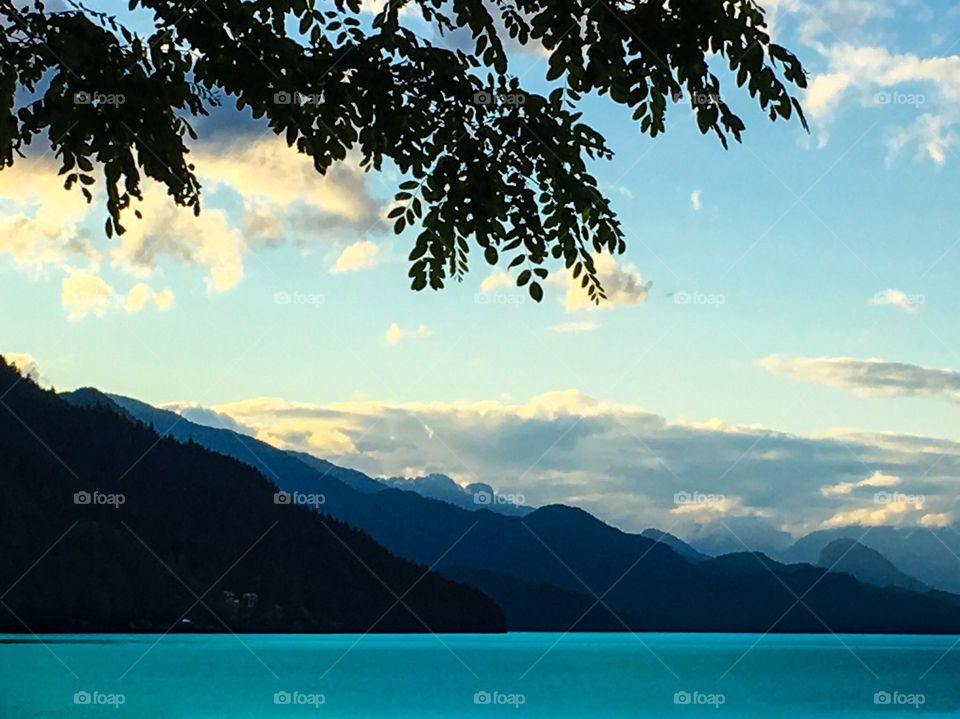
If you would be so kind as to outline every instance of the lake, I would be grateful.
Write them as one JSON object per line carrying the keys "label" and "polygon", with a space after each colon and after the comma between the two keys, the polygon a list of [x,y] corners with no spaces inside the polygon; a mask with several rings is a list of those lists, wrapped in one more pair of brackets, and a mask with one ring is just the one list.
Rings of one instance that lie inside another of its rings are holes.
{"label": "lake", "polygon": [[80,635],[60,636],[0,635],[0,717],[61,717],[240,718],[251,717],[658,717],[662,716],[799,717],[838,716],[877,717],[914,712],[943,717],[960,709],[960,646],[953,652],[957,637],[823,636],[648,634],[515,634],[503,635],[245,635]]}

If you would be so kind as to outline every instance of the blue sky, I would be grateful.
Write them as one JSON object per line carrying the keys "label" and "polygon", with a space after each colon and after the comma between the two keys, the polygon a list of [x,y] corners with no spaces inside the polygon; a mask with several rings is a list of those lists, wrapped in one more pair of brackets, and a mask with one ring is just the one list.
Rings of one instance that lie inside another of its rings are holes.
{"label": "blue sky", "polygon": [[[676,523],[690,534],[715,521],[751,520],[784,531],[815,528],[840,517],[869,524],[873,489],[885,485],[929,497],[925,508],[881,513],[882,522],[952,522],[960,455],[960,348],[957,327],[960,208],[955,199],[960,161],[960,13],[921,0],[781,0],[770,4],[776,38],[799,53],[813,81],[805,101],[812,134],[795,123],[769,123],[744,96],[726,90],[748,125],[744,144],[724,151],[714,139],[700,135],[687,107],[673,106],[666,135],[653,140],[640,134],[625,112],[593,97],[583,102],[587,120],[605,134],[617,157],[592,168],[627,230],[628,253],[607,266],[615,301],[600,310],[580,306],[558,273],[539,306],[505,284],[475,255],[468,281],[438,293],[411,293],[405,275],[412,232],[395,237],[381,219],[399,178],[393,173],[364,175],[349,167],[321,182],[273,137],[222,111],[201,126],[196,165],[206,179],[204,212],[199,221],[177,215],[157,192],[148,197],[145,225],[122,245],[101,235],[103,212],[58,189],[47,158],[36,157],[0,174],[0,202],[6,239],[0,239],[0,328],[5,352],[30,354],[45,380],[65,389],[89,384],[152,402],[216,408],[264,438],[380,474],[438,471],[523,492],[539,501],[576,501],[625,527]],[[678,488],[723,494],[726,502],[699,513],[678,512],[669,499]],[[537,91],[546,65],[536,52],[518,51],[510,67]],[[898,477],[831,495],[822,488],[877,475]],[[523,452],[503,434],[509,428],[525,438]]]}

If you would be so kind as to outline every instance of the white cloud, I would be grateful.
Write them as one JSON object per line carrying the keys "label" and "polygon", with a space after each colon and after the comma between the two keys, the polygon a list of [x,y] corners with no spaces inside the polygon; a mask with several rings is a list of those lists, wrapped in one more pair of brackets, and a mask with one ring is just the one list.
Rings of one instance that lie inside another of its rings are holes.
{"label": "white cloud", "polygon": [[61,281],[61,304],[68,313],[68,319],[72,321],[81,319],[89,315],[102,316],[108,312],[116,303],[116,293],[112,287],[99,276],[78,270],[73,270]]}
{"label": "white cloud", "polygon": [[[217,425],[209,421],[210,416],[202,423],[214,426],[231,425],[249,427],[257,438],[282,449],[293,449],[315,453],[321,456],[339,456],[355,454],[358,450],[352,436],[358,436],[363,424],[363,414],[353,418],[349,414],[329,411],[318,411],[315,405],[288,402],[275,398],[256,398],[214,407],[211,411],[217,419]],[[194,403],[177,403],[176,411],[197,421],[196,412],[200,408]]]}
{"label": "white cloud", "polygon": [[949,369],[934,369],[906,363],[889,362],[879,359],[860,359],[845,357],[809,357],[787,358],[768,356],[760,361],[761,366],[772,374],[781,374],[809,381],[815,381],[830,387],[851,389],[861,396],[872,397],[891,397],[910,396],[938,398],[960,403],[960,372]]}
{"label": "white cloud", "polygon": [[851,80],[849,76],[843,73],[826,73],[814,77],[809,84],[804,101],[804,106],[810,117],[817,119],[831,119],[843,92],[850,84]]}
{"label": "white cloud", "polygon": [[878,526],[891,525],[895,526],[906,523],[910,519],[915,519],[914,523],[922,520],[915,515],[922,510],[922,503],[907,501],[898,501],[841,511],[834,514],[822,523],[823,528],[841,527],[857,525],[862,526]]}
{"label": "white cloud", "polygon": [[317,172],[311,158],[287,146],[283,138],[271,134],[251,142],[246,137],[228,145],[201,146],[192,154],[197,173],[206,184],[208,190],[223,186],[233,189],[243,198],[245,214],[251,223],[248,228],[254,236],[259,233],[268,244],[275,244],[284,227],[274,219],[283,218],[289,226],[287,230],[302,242],[333,237],[332,232],[347,229],[363,232],[385,227],[381,214],[381,203],[372,196],[369,188],[368,175],[351,159],[335,164],[323,176]]}
{"label": "white cloud", "polygon": [[198,216],[176,205],[164,195],[161,187],[154,183],[144,191],[145,200],[137,205],[144,217],[139,220],[131,213],[123,219],[127,230],[112,254],[114,263],[124,271],[139,277],[147,277],[153,274],[163,257],[187,265],[206,269],[208,291],[219,293],[231,289],[245,277],[243,257],[247,249],[246,243],[238,230],[232,226],[224,211],[206,206]]}
{"label": "white cloud", "polygon": [[337,258],[331,270],[333,274],[366,269],[376,266],[380,258],[380,246],[370,241],[364,240],[353,243],[346,247]]}
{"label": "white cloud", "polygon": [[89,207],[80,193],[74,190],[68,192],[63,187],[63,178],[57,175],[58,167],[50,160],[21,160],[12,167],[4,168],[0,175],[0,253],[9,255],[19,268],[35,276],[50,266],[60,267],[69,261],[96,265],[100,255],[77,225],[88,213]]}
{"label": "white cloud", "polygon": [[488,294],[503,288],[514,288],[516,285],[516,281],[512,275],[505,271],[496,267],[481,283],[480,288],[480,293]]}
{"label": "white cloud", "polygon": [[[960,443],[932,438],[864,433],[821,437],[789,434],[762,427],[671,421],[633,405],[609,402],[573,389],[535,395],[522,403],[493,400],[444,402],[384,403],[373,400],[316,404],[261,397],[211,408],[256,431],[258,437],[285,447],[310,451],[376,476],[397,476],[414,467],[417,474],[439,473],[467,475],[505,491],[522,492],[533,505],[558,502],[577,503],[624,528],[636,531],[652,526],[675,529],[680,535],[721,520],[763,523],[779,530],[884,522],[919,525],[927,515],[942,515],[952,510],[960,474]],[[709,500],[679,511],[674,495],[680,488],[706,495]],[[946,521],[938,516],[925,522]]]}
{"label": "white cloud", "polygon": [[925,527],[943,527],[947,526],[953,522],[953,517],[951,513],[947,512],[941,513],[931,513],[923,515],[920,520],[920,524]]}
{"label": "white cloud", "polygon": [[388,344],[392,345],[396,345],[405,339],[416,339],[429,337],[433,335],[432,329],[424,325],[420,325],[416,328],[412,330],[406,330],[396,323],[392,323],[388,328],[385,334],[385,338]]}
{"label": "white cloud", "polygon": [[910,295],[898,289],[888,288],[876,294],[868,300],[868,304],[878,306],[892,306],[897,307],[907,313],[914,313],[919,310],[920,306],[924,303],[925,299],[922,295]]}
{"label": "white cloud", "polygon": [[[843,108],[859,106],[886,113],[886,126],[887,163],[891,163],[908,147],[916,147],[916,156],[943,165],[959,138],[953,129],[960,121],[960,55],[925,55],[891,50],[877,43],[877,38],[890,34],[897,10],[910,14],[909,22],[916,22],[923,11],[932,16],[931,7],[918,7],[917,3],[891,0],[770,0],[767,4],[775,36],[787,25],[794,29],[799,42],[808,46],[815,55],[804,60],[808,67],[819,67],[810,80],[803,102],[821,148],[828,142],[827,129]],[[790,46],[794,37],[781,40]],[[892,21],[880,26],[876,20]],[[904,126],[903,117],[913,115]]]}
{"label": "white cloud", "polygon": [[786,20],[797,29],[797,34],[803,43],[816,47],[820,46],[820,38],[824,37],[831,38],[855,36],[869,21],[881,18],[889,18],[894,14],[889,0],[766,0],[763,6],[768,12],[768,25],[772,37],[779,37],[779,31]]}
{"label": "white cloud", "polygon": [[68,320],[75,321],[91,315],[100,317],[112,311],[122,309],[129,313],[135,313],[142,310],[149,304],[159,311],[169,310],[174,301],[174,293],[168,288],[156,292],[146,283],[139,283],[133,286],[125,296],[120,294],[100,276],[84,271],[71,269],[61,284],[61,304],[68,314]]}
{"label": "white cloud", "polygon": [[699,521],[708,521],[718,515],[726,516],[747,513],[739,497],[729,497],[724,495],[706,496],[703,501],[697,501],[680,504],[671,510],[671,514],[678,515],[689,515]]}
{"label": "white cloud", "polygon": [[[371,195],[367,174],[351,160],[336,164],[324,176],[317,173],[310,158],[287,147],[282,138],[271,136],[252,141],[246,138],[229,145],[200,143],[190,156],[206,192],[200,217],[174,204],[160,184],[148,179],[143,182],[144,199],[124,214],[122,223],[128,231],[111,244],[110,256],[115,268],[140,279],[150,277],[165,260],[204,269],[209,292],[223,292],[236,286],[244,277],[244,256],[255,248],[280,244],[288,236],[303,247],[317,239],[333,241],[342,230],[363,231],[384,228],[380,202]],[[78,191],[64,191],[57,165],[49,159],[20,159],[15,166],[0,173],[0,254],[9,255],[21,270],[37,276],[50,267],[70,272],[79,268],[96,275],[102,258],[85,227],[89,220],[97,227],[93,240],[102,240],[102,199],[97,197],[88,205]],[[76,316],[105,312],[105,287],[94,288],[91,281],[81,278],[67,282],[67,293]],[[243,208],[235,226],[212,193],[225,190],[235,192],[242,200]],[[345,252],[344,267],[349,267],[349,260],[371,262],[373,253],[366,244]],[[91,293],[100,293],[101,299],[94,303]],[[135,217],[133,209],[141,211],[142,220]]]}
{"label": "white cloud", "polygon": [[880,471],[876,471],[865,479],[855,482],[842,482],[835,484],[821,487],[820,491],[823,496],[828,496],[847,495],[852,493],[855,489],[863,487],[889,487],[899,485],[902,479],[896,475],[886,474]]}
{"label": "white cloud", "polygon": [[[960,55],[923,57],[910,53],[894,53],[883,47],[837,42],[829,46],[815,45],[827,64],[828,69],[812,78],[805,99],[805,105],[818,130],[823,132],[835,118],[844,99],[850,98],[875,111],[889,112],[891,118],[900,118],[904,109],[919,112],[920,108],[928,109],[905,126],[895,126],[886,139],[888,165],[908,147],[914,146],[919,157],[927,158],[937,164],[943,164],[959,139],[954,129],[960,118]],[[825,134],[820,144],[825,144]]]}
{"label": "white cloud", "polygon": [[702,208],[702,192],[700,189],[696,189],[691,193],[690,200],[691,208],[695,211],[700,211]]}
{"label": "white cloud", "polygon": [[888,153],[887,164],[891,165],[904,149],[912,145],[916,147],[916,157],[929,159],[937,165],[945,164],[948,154],[953,154],[953,149],[960,140],[953,128],[957,123],[957,119],[951,116],[926,113],[918,117],[910,126],[898,128],[887,140]]}
{"label": "white cloud", "polygon": [[850,77],[844,73],[824,73],[813,77],[808,86],[803,101],[803,106],[809,117],[815,124],[818,134],[817,143],[819,148],[825,147],[829,138],[826,128],[835,116],[844,92],[851,83]]}
{"label": "white cloud", "polygon": [[606,300],[597,305],[591,300],[586,290],[581,286],[581,278],[574,279],[566,270],[560,270],[555,276],[564,278],[566,289],[564,303],[565,309],[569,312],[584,310],[609,309],[614,307],[642,304],[646,302],[653,282],[645,282],[636,267],[629,263],[619,264],[610,254],[602,253],[594,256],[595,270],[607,296]]}
{"label": "white cloud", "polygon": [[173,305],[174,299],[174,294],[169,288],[159,291],[154,291],[151,287],[144,283],[137,283],[127,294],[124,304],[124,309],[130,313],[135,313],[140,311],[149,304],[153,304],[156,309],[160,311],[164,311],[168,309]]}

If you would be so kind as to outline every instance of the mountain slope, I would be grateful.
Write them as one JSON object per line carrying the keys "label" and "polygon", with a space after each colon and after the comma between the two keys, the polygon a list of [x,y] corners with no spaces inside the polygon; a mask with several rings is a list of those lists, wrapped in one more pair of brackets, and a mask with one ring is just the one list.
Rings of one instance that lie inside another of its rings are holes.
{"label": "mountain slope", "polygon": [[502,631],[503,616],[491,600],[471,588],[446,580],[384,550],[365,534],[306,508],[275,503],[276,488],[249,466],[196,445],[165,438],[98,401],[77,408],[23,379],[0,359],[0,493],[0,585],[9,588],[0,607],[0,632],[163,631],[178,629],[224,631],[222,620],[237,631],[426,631]]}
{"label": "mountain slope", "polygon": [[383,478],[379,480],[385,487],[414,492],[428,498],[440,500],[471,511],[484,508],[502,514],[520,516],[528,514],[534,509],[515,502],[502,501],[511,498],[498,495],[490,485],[483,483],[473,483],[463,487],[446,475],[440,473],[411,478],[401,477]]}
{"label": "mountain slope", "polygon": [[880,553],[852,539],[838,539],[831,542],[821,550],[817,565],[838,572],[850,574],[862,582],[882,587],[887,586],[895,586],[914,591],[924,592],[930,590],[926,585],[901,571]]}
{"label": "mountain slope", "polygon": [[[729,631],[830,632],[940,633],[960,631],[956,597],[868,586],[845,574],[832,574],[811,565],[784,565],[759,554],[735,554],[693,563],[662,542],[616,529],[580,509],[559,505],[542,507],[523,517],[509,517],[484,509],[469,511],[407,491],[358,492],[326,472],[296,477],[297,491],[324,494],[325,502],[319,509],[363,530],[394,553],[457,579],[464,579],[502,603],[510,628],[567,630],[585,610],[589,610],[575,629],[658,631]],[[292,483],[269,446],[241,436],[223,445],[238,453],[238,447],[254,448],[266,474],[285,488]],[[207,438],[206,430],[193,436],[200,442]],[[178,421],[178,428],[184,431],[187,420]]]}
{"label": "mountain slope", "polygon": [[711,559],[710,555],[705,554],[695,549],[690,545],[679,538],[667,532],[653,528],[648,528],[641,533],[641,535],[655,541],[661,542],[675,551],[681,556],[691,562],[698,563]]}
{"label": "mountain slope", "polygon": [[942,528],[904,527],[873,527],[851,526],[813,532],[801,538],[779,556],[786,561],[816,562],[822,550],[831,542],[837,539],[851,539],[878,552],[900,570],[928,586],[949,592],[960,593],[960,533],[954,525]]}

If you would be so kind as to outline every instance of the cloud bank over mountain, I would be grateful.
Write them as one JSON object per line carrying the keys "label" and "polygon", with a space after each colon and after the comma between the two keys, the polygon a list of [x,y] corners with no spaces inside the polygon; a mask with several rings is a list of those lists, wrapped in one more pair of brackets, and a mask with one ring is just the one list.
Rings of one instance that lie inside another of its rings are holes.
{"label": "cloud bank over mountain", "polygon": [[[578,505],[623,528],[638,531],[654,525],[685,537],[720,531],[740,536],[756,532],[802,533],[845,523],[938,526],[953,521],[956,499],[955,483],[960,474],[960,442],[911,435],[846,431],[808,437],[759,426],[729,425],[717,420],[699,423],[672,421],[637,406],[603,401],[573,389],[538,395],[521,404],[500,401],[405,403],[367,401],[315,404],[265,397],[218,405],[210,409],[280,447],[306,451],[375,476],[448,474],[462,483],[486,481],[502,492],[521,492],[532,506],[560,502]],[[204,421],[195,410],[192,419]]]}

